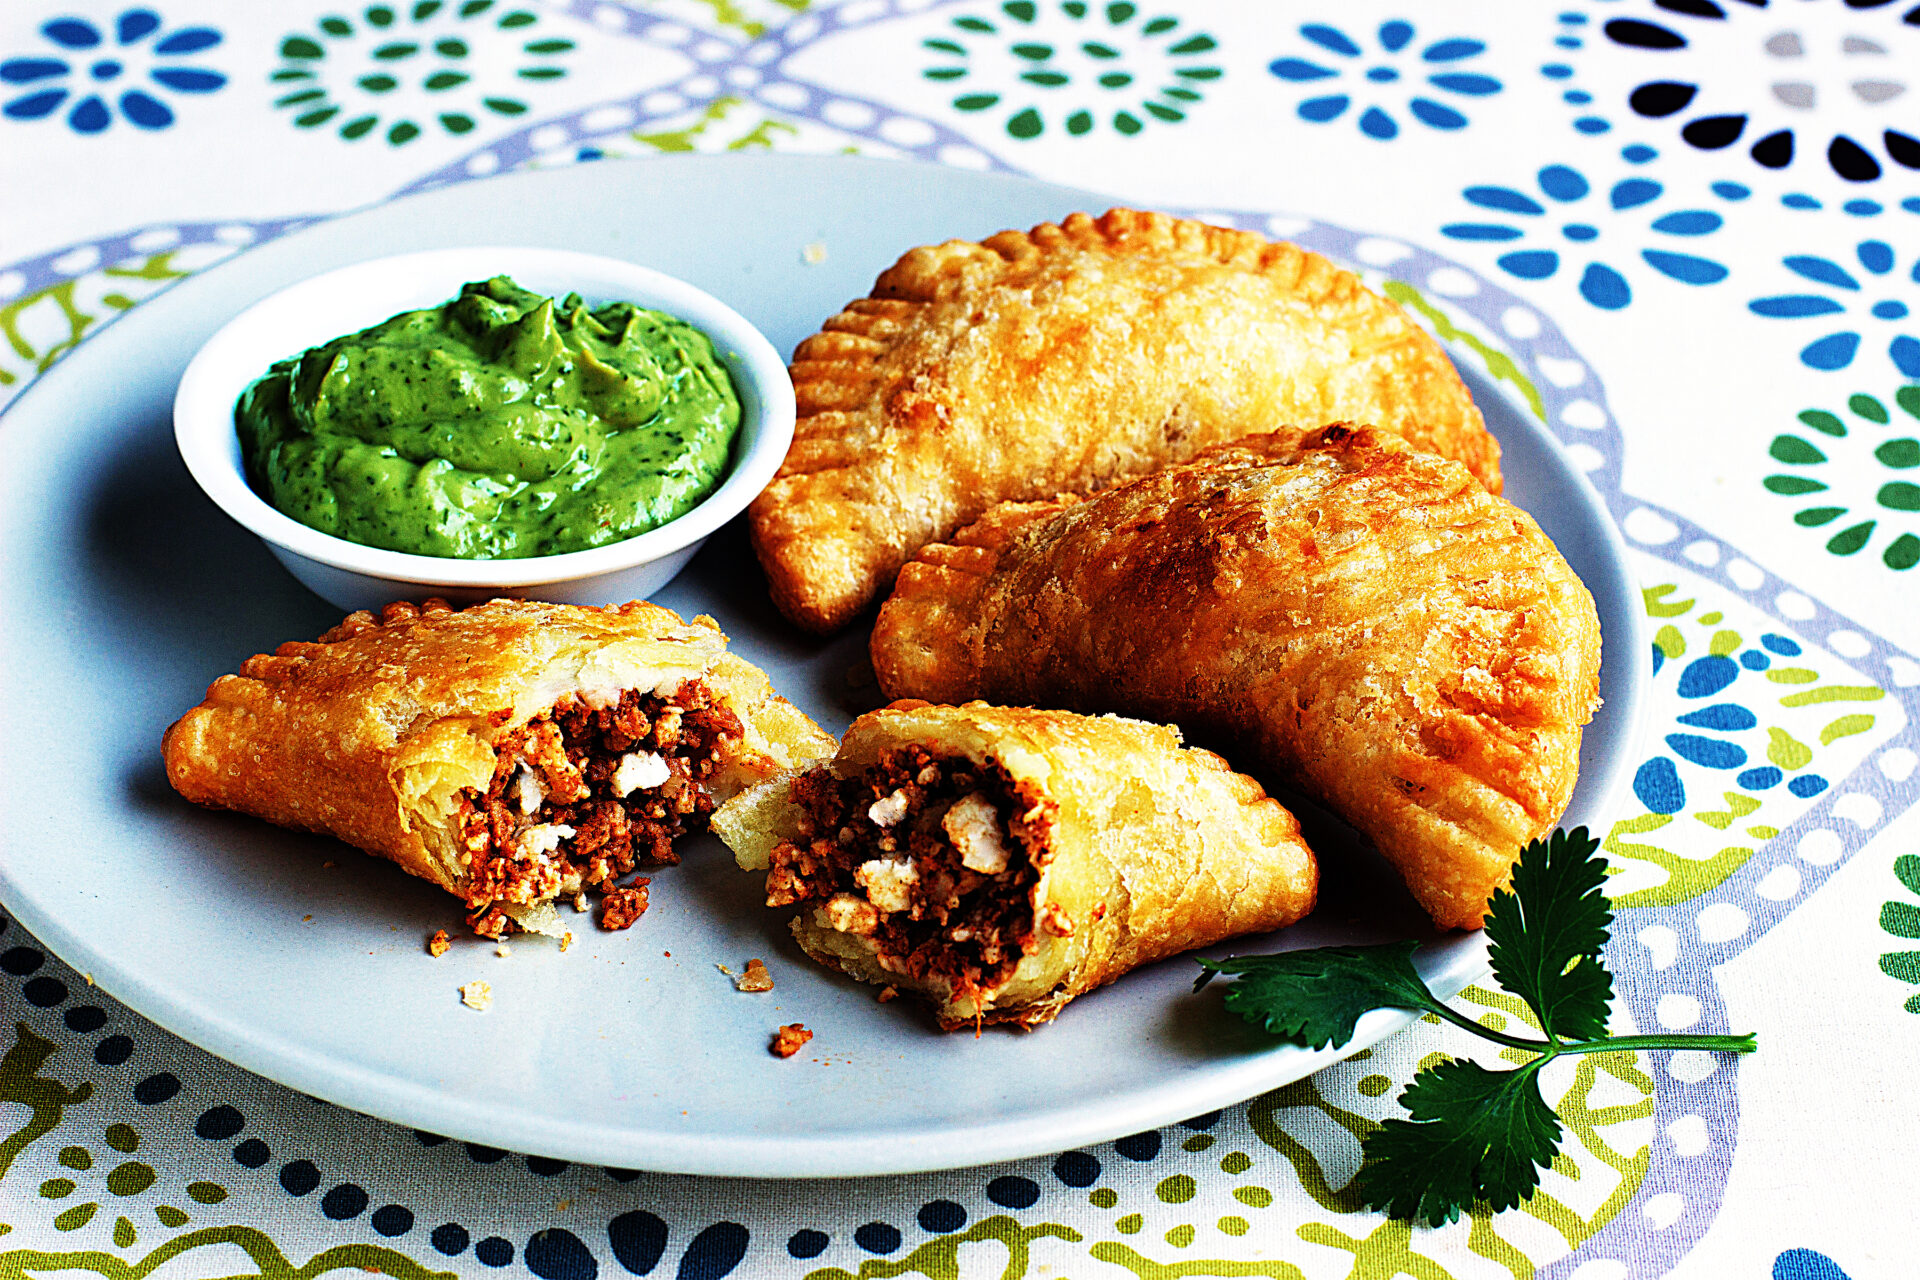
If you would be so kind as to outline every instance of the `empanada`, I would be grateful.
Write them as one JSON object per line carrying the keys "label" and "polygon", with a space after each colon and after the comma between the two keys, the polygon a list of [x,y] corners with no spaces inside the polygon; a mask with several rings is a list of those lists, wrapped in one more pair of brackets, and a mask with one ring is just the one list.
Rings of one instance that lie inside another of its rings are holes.
{"label": "empanada", "polygon": [[1393,861],[1421,904],[1441,926],[1475,927],[1522,845],[1549,830],[1570,802],[1583,726],[1596,707],[1601,638],[1594,602],[1579,579],[1527,513],[1488,493],[1460,464],[1417,451],[1389,433],[1339,427],[1251,438],[1086,499],[1006,505],[905,567],[871,637],[874,668],[887,695],[953,701],[977,697],[1134,714],[1177,722],[1259,776],[1300,786],[1360,829]]}
{"label": "empanada", "polygon": [[779,608],[801,626],[824,631],[843,625],[879,594],[920,546],[946,537],[996,503],[1091,490],[1186,459],[1203,448],[1282,423],[1312,428],[1343,420],[1378,423],[1424,448],[1461,461],[1493,491],[1499,492],[1498,447],[1440,345],[1396,306],[1316,254],[1251,233],[1118,208],[1097,219],[1084,214],[976,243],[956,241],[912,250],[878,278],[871,297],[855,301],[797,348],[791,370],[801,418],[779,475],[749,509],[753,541]]}
{"label": "empanada", "polygon": [[673,862],[672,838],[736,792],[759,780],[832,753],[835,743],[794,706],[773,694],[763,673],[726,650],[726,638],[708,617],[686,622],[667,609],[639,602],[603,609],[500,599],[457,611],[438,600],[354,614],[315,643],[291,642],[214,681],[205,701],[168,729],[163,746],[169,780],[188,800],[334,836],[394,862],[465,900],[476,930],[497,936],[513,923],[557,933],[551,901],[558,895],[605,887],[641,862]]}
{"label": "empanada", "polygon": [[1291,813],[1211,752],[1183,748],[1178,730],[1137,721],[973,704],[957,708],[904,701],[856,720],[833,761],[793,778],[747,791],[714,814],[713,825],[745,869],[766,869],[769,906],[802,905],[792,930],[807,953],[858,978],[914,991],[933,1003],[945,1028],[1008,1021],[1029,1027],[1051,1020],[1069,1000],[1140,965],[1235,935],[1290,925],[1312,908],[1317,870]]}

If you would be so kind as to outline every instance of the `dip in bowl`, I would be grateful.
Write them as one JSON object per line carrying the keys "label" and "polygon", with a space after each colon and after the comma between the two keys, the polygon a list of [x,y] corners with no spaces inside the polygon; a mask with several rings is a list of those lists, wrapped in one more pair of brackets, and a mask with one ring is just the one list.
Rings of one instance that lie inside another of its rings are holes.
{"label": "dip in bowl", "polygon": [[[618,260],[558,250],[484,247],[426,251],[356,264],[295,284],[255,304],[217,332],[188,365],[175,400],[175,437],[191,475],[221,508],[260,538],[296,578],[337,607],[375,609],[396,599],[438,594],[460,603],[505,594],[592,605],[643,597],[665,585],[718,527],[739,513],[771,478],[791,441],[795,403],[783,361],[757,329],[712,296],[660,273]],[[661,380],[704,391],[703,410],[720,412],[715,383],[730,384],[739,423],[721,463],[713,424],[693,430],[671,413],[645,425],[662,400]],[[568,369],[558,411],[542,420],[515,382],[553,363],[556,327],[561,330],[559,358]],[[463,388],[460,408],[480,431],[455,438],[434,421],[451,388]],[[259,428],[271,418],[283,482],[270,484]],[[576,473],[586,465],[616,474],[616,486],[599,496]],[[438,324],[455,339],[448,359],[430,351]],[[248,450],[235,426],[244,398],[253,421]],[[248,453],[256,480],[300,517],[281,511],[249,482]],[[280,395],[271,413],[260,406],[262,384]],[[469,286],[462,318],[439,321],[463,295]],[[691,329],[648,318],[635,308],[664,313]],[[464,512],[452,509],[447,496],[470,490]],[[378,382],[366,395],[344,391],[370,376]],[[325,529],[406,547],[364,545]],[[555,503],[577,501],[581,515],[569,516]],[[713,357],[701,367],[701,334]],[[410,311],[423,317],[387,330]]]}

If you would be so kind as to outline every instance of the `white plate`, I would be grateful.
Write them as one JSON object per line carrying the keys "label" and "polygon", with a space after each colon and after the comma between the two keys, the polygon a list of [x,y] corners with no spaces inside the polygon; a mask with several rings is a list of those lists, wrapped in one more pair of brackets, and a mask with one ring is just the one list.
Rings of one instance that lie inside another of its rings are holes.
{"label": "white plate", "polygon": [[[1192,961],[1170,960],[1080,1000],[1037,1034],[940,1035],[909,1001],[890,1005],[806,960],[715,840],[687,841],[682,865],[654,874],[651,909],[631,932],[605,935],[580,918],[571,952],[526,940],[505,961],[474,940],[435,961],[422,941],[461,917],[455,900],[341,844],[186,805],[167,786],[157,751],[162,730],[244,657],[338,621],[195,488],[174,450],[168,410],[183,366],[207,336],[251,303],[294,280],[347,263],[423,247],[507,241],[625,257],[693,282],[742,312],[786,352],[909,247],[1104,208],[1101,196],[994,175],[832,158],[724,157],[581,166],[456,185],[273,240],[142,305],[65,359],[0,419],[0,722],[8,726],[0,901],[62,958],[160,1025],[246,1068],[346,1107],[466,1140],[577,1161],[692,1173],[773,1176],[875,1174],[974,1164],[1095,1142],[1216,1108],[1309,1073],[1405,1025],[1406,1015],[1377,1011],[1340,1052],[1282,1048],[1222,1011],[1217,990],[1191,997]],[[1569,821],[1605,828],[1609,798],[1628,770],[1646,660],[1622,549],[1597,497],[1540,427],[1461,362],[1505,451],[1509,496],[1535,512],[1597,596],[1606,644],[1605,706],[1589,730]],[[836,733],[867,703],[847,678],[863,657],[864,626],[824,643],[796,632],[774,615],[738,524],[724,529],[659,601],[685,613],[710,612],[781,690]],[[1326,868],[1322,910],[1297,928],[1215,953],[1431,936],[1417,910],[1377,856],[1355,852],[1342,828],[1308,817]],[[1485,972],[1478,935],[1454,935],[1422,952],[1428,979],[1449,993]],[[763,955],[779,984],[771,995],[737,994],[715,965],[740,966]],[[766,1052],[773,1027],[799,1020],[818,1037],[789,1062]],[[493,984],[491,1012],[463,1008],[456,988],[477,977]]]}

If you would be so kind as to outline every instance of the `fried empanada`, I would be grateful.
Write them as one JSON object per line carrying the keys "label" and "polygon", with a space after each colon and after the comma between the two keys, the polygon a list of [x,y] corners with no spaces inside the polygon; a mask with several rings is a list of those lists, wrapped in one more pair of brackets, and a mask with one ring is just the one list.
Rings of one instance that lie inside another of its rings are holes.
{"label": "fried empanada", "polygon": [[1087,499],[1006,505],[905,567],[871,637],[874,668],[887,695],[953,701],[977,697],[1134,714],[1177,722],[1258,775],[1300,787],[1353,824],[1392,860],[1421,904],[1441,926],[1475,927],[1522,846],[1550,829],[1571,800],[1582,728],[1596,707],[1601,635],[1592,596],[1529,515],[1481,487],[1462,465],[1416,450],[1389,433],[1340,427],[1251,438]]}
{"label": "fried empanada", "polygon": [[835,759],[804,774],[747,791],[714,814],[713,826],[748,870],[766,869],[769,906],[803,905],[792,930],[808,954],[855,977],[916,992],[934,1004],[944,1028],[1008,1021],[1028,1028],[1053,1019],[1070,1000],[1143,964],[1240,934],[1284,927],[1311,910],[1317,886],[1316,866],[1291,813],[1211,752],[1183,748],[1178,730],[1138,721],[972,704],[957,708],[909,701],[863,716],[852,725]]}
{"label": "fried empanada", "polygon": [[881,593],[919,546],[945,538],[998,502],[1085,492],[1189,458],[1203,448],[1284,423],[1311,429],[1342,420],[1377,422],[1422,448],[1462,461],[1492,491],[1499,491],[1498,447],[1441,346],[1403,311],[1318,255],[1250,233],[1118,208],[1099,218],[1076,213],[1059,225],[913,249],[879,277],[869,298],[855,301],[797,348],[791,370],[801,417],[780,473],[749,510],[753,541],[779,608],[799,625],[824,632],[844,624]]}
{"label": "fried empanada", "polygon": [[205,701],[168,729],[163,746],[169,780],[189,800],[331,835],[385,858],[464,899],[476,931],[498,936],[510,925],[557,933],[551,902],[558,895],[605,887],[642,862],[674,862],[672,839],[747,785],[833,753],[834,741],[771,688],[761,671],[726,650],[726,639],[709,617],[686,622],[667,609],[639,602],[603,609],[500,599],[457,611],[440,601],[389,606],[378,619],[356,612],[315,643],[291,642],[214,681]]}

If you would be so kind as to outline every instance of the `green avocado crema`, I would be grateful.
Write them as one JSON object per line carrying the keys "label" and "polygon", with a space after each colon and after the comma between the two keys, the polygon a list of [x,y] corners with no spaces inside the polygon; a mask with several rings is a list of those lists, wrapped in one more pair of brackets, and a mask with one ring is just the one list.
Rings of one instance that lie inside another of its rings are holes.
{"label": "green avocado crema", "polygon": [[411,311],[278,363],[242,394],[235,411],[249,481],[276,509],[317,530],[368,546],[442,557],[498,559],[548,555],[602,546],[648,531],[687,512],[718,486],[742,415],[737,394],[708,337],[679,318],[621,301],[590,310],[576,294],[559,301],[525,290],[505,276],[466,284],[456,299],[440,307]]}

